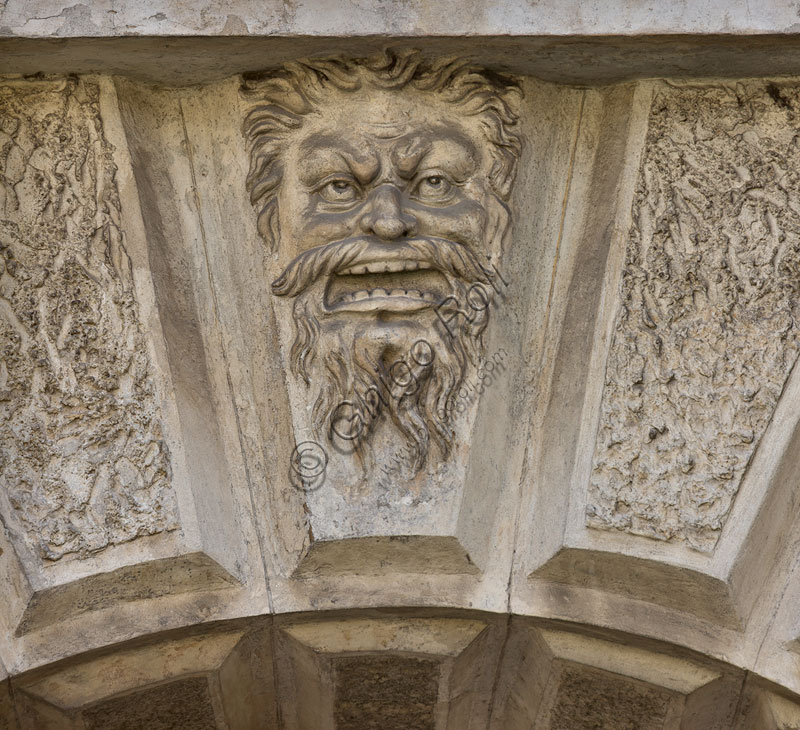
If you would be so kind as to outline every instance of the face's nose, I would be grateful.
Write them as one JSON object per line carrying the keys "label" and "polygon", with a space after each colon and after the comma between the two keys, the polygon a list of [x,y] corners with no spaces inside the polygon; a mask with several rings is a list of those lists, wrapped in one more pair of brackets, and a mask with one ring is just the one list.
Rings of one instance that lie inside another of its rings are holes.
{"label": "face's nose", "polygon": [[402,208],[402,193],[396,186],[390,183],[384,183],[376,188],[367,199],[360,223],[363,232],[372,234],[383,240],[393,240],[414,235],[416,231],[416,219]]}

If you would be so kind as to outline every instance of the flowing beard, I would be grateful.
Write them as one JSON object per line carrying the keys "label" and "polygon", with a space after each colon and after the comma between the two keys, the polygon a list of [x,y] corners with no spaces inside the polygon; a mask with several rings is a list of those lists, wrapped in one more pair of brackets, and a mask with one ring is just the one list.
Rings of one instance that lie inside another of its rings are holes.
{"label": "flowing beard", "polygon": [[409,243],[412,253],[398,251],[398,257],[425,262],[442,272],[460,309],[470,311],[470,319],[461,315],[449,316],[446,328],[432,307],[413,314],[387,313],[379,323],[373,313],[332,313],[326,309],[323,297],[328,274],[369,261],[370,240],[358,239],[310,250],[295,259],[273,285],[273,292],[296,297],[293,309],[295,336],[290,355],[292,372],[307,383],[321,382],[312,413],[312,423],[316,434],[342,446],[342,431],[337,426],[337,418],[354,419],[358,427],[343,442],[366,462],[369,457],[369,437],[379,419],[385,415],[408,444],[410,466],[415,475],[424,466],[433,440],[445,460],[452,446],[454,401],[470,363],[476,363],[482,350],[482,334],[488,321],[488,306],[478,310],[468,307],[470,285],[489,281],[474,255],[462,245],[439,239],[416,239]]}

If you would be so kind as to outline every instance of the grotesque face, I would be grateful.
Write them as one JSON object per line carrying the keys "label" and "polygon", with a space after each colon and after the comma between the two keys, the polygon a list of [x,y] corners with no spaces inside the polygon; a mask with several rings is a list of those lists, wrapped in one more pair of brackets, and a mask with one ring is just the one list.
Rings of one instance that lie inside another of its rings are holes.
{"label": "grotesque face", "polygon": [[446,108],[426,108],[424,94],[403,91],[363,93],[347,98],[308,121],[286,150],[283,181],[278,203],[281,238],[281,259],[289,263],[284,275],[275,282],[275,294],[286,295],[298,294],[294,276],[306,262],[326,251],[337,253],[335,270],[320,270],[320,279],[316,292],[320,312],[328,317],[367,315],[377,327],[386,327],[394,315],[416,313],[433,307],[454,291],[448,275],[470,282],[481,276],[476,257],[485,252],[488,156],[482,149],[477,123],[465,124]]}
{"label": "grotesque face", "polygon": [[[423,466],[431,436],[445,455],[452,438],[449,404],[471,361],[475,361],[489,308],[473,306],[456,328],[442,327],[442,303],[464,308],[476,283],[487,283],[486,262],[497,255],[508,224],[507,210],[491,181],[498,168],[497,148],[487,143],[487,116],[440,98],[426,82],[415,85],[403,79],[386,87],[351,63],[352,82],[324,83],[313,91],[314,104],[305,104],[302,118],[274,149],[274,166],[255,181],[255,161],[249,183],[256,203],[264,189],[275,190],[260,220],[269,219],[269,236],[277,238],[280,272],[272,285],[273,294],[291,300],[295,334],[291,355],[293,371],[318,391],[312,412],[317,429],[332,439],[345,439],[357,450],[363,447],[375,421],[384,417],[395,425],[415,451],[415,470]],[[461,100],[479,94],[486,109],[501,103],[478,80],[454,96]],[[262,107],[250,129],[260,120],[278,117],[277,106]],[[333,73],[325,66],[328,82]]]}

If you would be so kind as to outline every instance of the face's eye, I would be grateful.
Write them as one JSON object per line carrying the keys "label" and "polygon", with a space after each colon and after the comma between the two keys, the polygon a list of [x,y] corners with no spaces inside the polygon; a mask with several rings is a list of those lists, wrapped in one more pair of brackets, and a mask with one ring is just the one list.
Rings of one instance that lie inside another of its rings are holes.
{"label": "face's eye", "polygon": [[443,201],[449,198],[453,186],[447,178],[440,174],[435,173],[426,175],[419,180],[414,190],[414,194],[419,200],[432,202]]}
{"label": "face's eye", "polygon": [[321,197],[328,202],[335,203],[348,203],[355,202],[359,197],[359,190],[355,183],[346,179],[335,179],[324,184],[318,191]]}

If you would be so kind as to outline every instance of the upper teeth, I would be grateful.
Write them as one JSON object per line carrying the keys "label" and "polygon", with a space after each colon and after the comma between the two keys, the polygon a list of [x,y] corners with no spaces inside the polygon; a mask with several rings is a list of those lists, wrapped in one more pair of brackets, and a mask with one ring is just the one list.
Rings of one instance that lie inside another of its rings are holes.
{"label": "upper teeth", "polygon": [[407,297],[431,301],[435,301],[435,294],[412,289],[405,290],[403,289],[396,289],[388,290],[380,288],[369,290],[362,290],[349,294],[344,294],[336,299],[337,303],[341,302],[356,301],[377,297]]}
{"label": "upper teeth", "polygon": [[344,275],[348,275],[374,273],[389,273],[405,271],[411,271],[428,268],[426,265],[416,261],[407,262],[401,261],[386,261],[384,262],[376,262],[368,264],[353,266],[343,270],[337,273]]}

